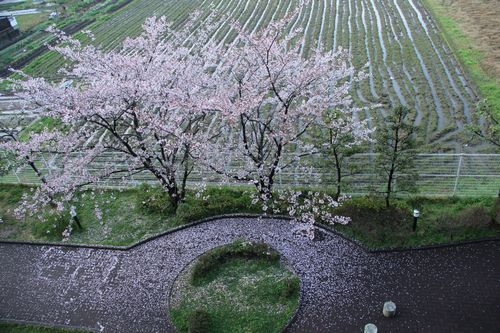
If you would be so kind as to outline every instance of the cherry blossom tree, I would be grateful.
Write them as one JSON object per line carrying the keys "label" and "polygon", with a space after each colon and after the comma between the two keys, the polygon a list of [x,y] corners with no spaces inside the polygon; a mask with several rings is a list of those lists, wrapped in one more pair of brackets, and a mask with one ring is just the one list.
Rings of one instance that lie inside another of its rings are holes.
{"label": "cherry blossom tree", "polygon": [[[215,62],[218,54],[209,47],[210,52],[198,53],[189,51],[194,45],[186,42],[188,35],[193,33],[192,18],[180,32],[172,30],[163,17],[147,19],[143,26],[144,32],[136,38],[129,38],[124,41],[121,49],[113,51],[104,51],[93,45],[84,46],[77,40],[55,31],[61,43],[51,49],[62,55],[70,65],[62,72],[73,80],[61,84],[27,76],[20,72],[24,79],[14,81],[19,90],[16,94],[26,102],[27,107],[35,105],[42,110],[42,115],[60,120],[61,127],[32,134],[26,142],[13,140],[2,146],[32,164],[43,154],[57,154],[59,169],[50,175],[43,176],[41,185],[25,209],[31,210],[44,205],[57,196],[61,201],[60,208],[73,197],[76,190],[88,185],[96,184],[111,177],[128,177],[139,172],[148,172],[154,176],[169,195],[174,209],[185,195],[187,179],[194,166],[189,157],[198,151],[203,152],[204,139],[202,134],[207,113],[203,106],[209,98],[210,90],[206,88],[212,78],[206,66]],[[206,40],[200,28],[200,40]]]}
{"label": "cherry blossom tree", "polygon": [[[9,121],[0,120],[0,144],[4,147],[13,147],[12,143],[19,145],[23,140],[22,134],[19,129],[23,128],[24,118],[27,114],[22,114],[16,118],[7,120]],[[11,171],[8,169],[26,165],[32,170],[39,179],[43,185],[47,185],[47,180],[45,175],[40,168],[36,165],[34,160],[31,155],[25,154],[21,154],[17,156],[19,166],[12,165],[10,159],[13,157],[11,152],[3,152],[1,167],[2,167],[1,173]],[[51,193],[47,193],[43,201],[51,207],[60,211],[63,210],[61,203],[58,204]],[[74,206],[70,206],[71,222],[74,222],[82,230],[82,226],[78,217]],[[32,129],[28,127],[24,127],[23,132],[28,132]]]}
{"label": "cherry blossom tree", "polygon": [[[219,151],[210,162],[210,167],[218,173],[239,181],[245,181],[255,185],[262,200],[267,200],[271,197],[276,175],[285,169],[300,162],[300,158],[318,152],[310,140],[309,130],[316,126],[338,127],[343,126],[352,131],[353,137],[364,136],[362,126],[351,126],[351,123],[326,122],[323,113],[326,109],[334,109],[341,113],[351,114],[356,111],[349,93],[351,85],[364,77],[364,73],[357,73],[353,67],[349,65],[350,56],[346,50],[326,51],[321,47],[313,51],[308,58],[303,58],[300,53],[301,44],[292,42],[302,38],[301,31],[287,32],[290,16],[284,19],[274,22],[254,34],[248,33],[235,24],[235,28],[238,32],[238,40],[235,46],[228,50],[223,61],[216,69],[213,77],[216,82],[211,107],[219,113],[221,127],[216,129],[220,132],[215,145]],[[237,168],[227,166],[228,161],[233,161]],[[221,154],[228,154],[222,159]],[[290,15],[299,15],[295,12]]]}
{"label": "cherry blossom tree", "polygon": [[[229,45],[212,41],[210,18],[204,27],[196,26],[190,18],[182,29],[172,29],[165,19],[149,18],[143,26],[144,31],[139,37],[126,39],[119,50],[105,51],[94,45],[86,45],[55,30],[61,44],[50,48],[63,55],[69,65],[61,71],[69,80],[60,84],[18,73],[24,77],[14,82],[19,89],[17,94],[30,107],[35,106],[41,110],[41,115],[58,121],[60,126],[31,134],[27,141],[12,140],[1,145],[20,159],[32,164],[46,154],[57,156],[58,168],[43,177],[42,183],[21,208],[21,213],[34,212],[55,201],[58,211],[66,209],[78,190],[113,178],[115,182],[145,171],[153,176],[169,195],[172,206],[176,208],[185,196],[187,181],[192,171],[201,164],[228,178],[251,183],[256,187],[259,200],[267,201],[271,198],[276,176],[285,169],[300,164],[303,157],[319,152],[311,134],[317,128],[332,130],[343,128],[351,133],[354,141],[363,139],[367,133],[364,124],[354,122],[352,114],[357,111],[349,94],[351,85],[365,77],[350,65],[350,55],[343,49],[327,52],[320,47],[307,58],[300,56],[301,31],[288,32],[290,17],[299,13],[295,11],[282,19],[271,23],[255,34],[246,31],[235,23],[236,40]],[[334,217],[331,212],[321,212],[312,207],[321,202],[331,208],[337,205],[336,200],[322,194],[311,199],[299,200],[301,220],[307,220],[310,229],[315,218],[327,218],[333,223],[346,221]],[[334,110],[345,117],[325,117],[325,110]],[[72,216],[76,210],[70,205]]]}

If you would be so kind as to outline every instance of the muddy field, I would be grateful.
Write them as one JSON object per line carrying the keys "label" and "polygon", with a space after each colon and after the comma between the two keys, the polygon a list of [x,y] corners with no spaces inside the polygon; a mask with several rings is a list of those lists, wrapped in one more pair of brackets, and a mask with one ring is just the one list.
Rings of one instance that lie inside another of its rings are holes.
{"label": "muddy field", "polygon": [[447,14],[457,22],[463,32],[470,36],[474,44],[473,46],[481,51],[485,57],[481,64],[481,66],[485,72],[490,73],[494,75],[498,83],[500,83],[500,2],[497,0],[429,0],[429,1],[442,4],[448,9]]}

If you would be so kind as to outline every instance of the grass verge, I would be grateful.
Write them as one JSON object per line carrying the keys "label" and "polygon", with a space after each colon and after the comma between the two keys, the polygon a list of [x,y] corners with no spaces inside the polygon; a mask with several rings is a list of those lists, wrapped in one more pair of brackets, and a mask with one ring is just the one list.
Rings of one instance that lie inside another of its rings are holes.
{"label": "grass verge", "polygon": [[[346,225],[336,225],[335,229],[357,240],[370,247],[383,248],[429,245],[461,240],[471,240],[480,238],[500,236],[500,199],[492,197],[462,198],[425,198],[419,197],[395,199],[391,208],[386,210],[383,200],[377,197],[354,197],[337,210],[337,214],[351,217],[352,222]],[[178,226],[204,218],[222,214],[243,213],[259,214],[261,210],[260,206],[251,204],[252,188],[234,187],[208,188],[202,197],[189,193],[176,212],[169,208],[168,199],[162,191],[154,187],[142,186],[122,191],[110,190],[94,193],[96,200],[92,199],[91,191],[80,195],[77,207],[77,212],[83,226],[83,230],[75,229],[67,241],[74,243],[116,245],[129,245]],[[23,198],[23,194],[30,191],[30,187],[18,185],[0,185],[0,239],[50,241],[62,241],[62,233],[70,218],[66,215],[50,215],[44,223],[34,217],[18,220],[14,218],[13,212]],[[412,218],[411,213],[413,208],[418,208],[421,212],[416,233],[412,231]],[[96,216],[96,211],[102,213],[103,219],[99,220]]]}
{"label": "grass verge", "polygon": [[[500,236],[500,199],[487,197],[469,198],[432,198],[418,197],[393,200],[391,208],[386,209],[383,199],[375,197],[356,197],[347,202],[337,210],[338,214],[351,217],[352,222],[346,225],[336,225],[335,229],[371,248],[412,247],[430,245]],[[417,228],[415,233],[412,229],[413,222],[412,211],[415,207],[420,210],[420,216],[417,222]]]}
{"label": "grass verge", "polygon": [[[260,333],[279,332],[286,324],[299,305],[300,280],[279,261],[279,254],[265,244],[237,241],[231,244],[212,250],[201,256],[177,281],[171,300],[172,307],[170,311],[171,319],[179,332],[208,332],[227,333],[249,332]],[[195,273],[203,271],[202,276]]]}
{"label": "grass verge", "polygon": [[[79,196],[77,206],[77,213],[83,226],[83,230],[75,229],[68,240],[73,243],[113,245],[130,245],[138,241],[187,223],[206,217],[217,215],[235,213],[257,213],[261,211],[258,206],[250,204],[251,200],[249,190],[231,188],[227,189],[209,188],[205,193],[203,198],[199,198],[193,193],[188,194],[185,201],[181,204],[176,213],[168,208],[168,200],[165,194],[156,188],[148,186],[142,186],[121,191],[115,190],[90,191]],[[69,220],[69,216],[65,214],[61,215],[47,214],[47,220],[42,222],[36,217],[29,217],[18,221],[14,216],[14,210],[21,203],[24,193],[30,193],[30,187],[21,185],[5,185],[0,185],[0,239],[23,240],[35,240],[57,242],[62,240],[62,234]],[[96,211],[102,213],[103,219],[99,220],[96,215]]]}

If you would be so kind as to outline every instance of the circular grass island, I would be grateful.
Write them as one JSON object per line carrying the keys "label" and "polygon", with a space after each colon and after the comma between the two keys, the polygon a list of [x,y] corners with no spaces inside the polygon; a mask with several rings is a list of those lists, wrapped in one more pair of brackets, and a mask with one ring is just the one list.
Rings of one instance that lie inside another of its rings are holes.
{"label": "circular grass island", "polygon": [[264,333],[280,332],[295,314],[300,302],[300,280],[289,268],[278,252],[266,244],[239,240],[230,244],[212,249],[199,257],[184,269],[177,278],[170,293],[169,308],[171,320],[178,332],[201,333],[235,333],[239,332]]}

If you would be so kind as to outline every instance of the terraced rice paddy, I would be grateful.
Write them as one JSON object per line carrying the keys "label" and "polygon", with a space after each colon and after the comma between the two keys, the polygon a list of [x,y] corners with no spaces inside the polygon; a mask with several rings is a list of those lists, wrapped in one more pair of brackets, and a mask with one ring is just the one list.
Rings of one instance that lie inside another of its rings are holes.
{"label": "terraced rice paddy", "polygon": [[[408,105],[417,111],[416,123],[419,127],[419,137],[426,143],[439,143],[441,148],[457,149],[455,141],[460,129],[470,120],[476,98],[474,90],[447,46],[429,15],[419,0],[311,0],[303,9],[298,17],[290,22],[288,30],[303,29],[303,39],[296,42],[302,43],[301,52],[305,57],[322,43],[327,50],[342,47],[348,49],[353,56],[352,63],[358,68],[365,66],[371,77],[354,88],[353,94],[358,104],[377,103],[396,105],[400,103]],[[109,20],[94,23],[90,28],[96,36],[95,42],[107,50],[117,48],[125,37],[138,35],[141,31],[141,25],[147,17],[164,15],[177,26],[181,26],[188,13],[196,9],[201,9],[200,25],[204,23],[211,7],[218,12],[219,21],[211,37],[223,43],[232,43],[236,34],[230,30],[228,17],[239,20],[246,29],[254,31],[298,6],[298,0],[166,0],[136,0],[116,12]],[[61,59],[49,51],[26,68],[32,74],[40,76],[53,76],[61,64]],[[385,108],[364,111],[359,117],[368,118],[372,127],[384,119]]]}

